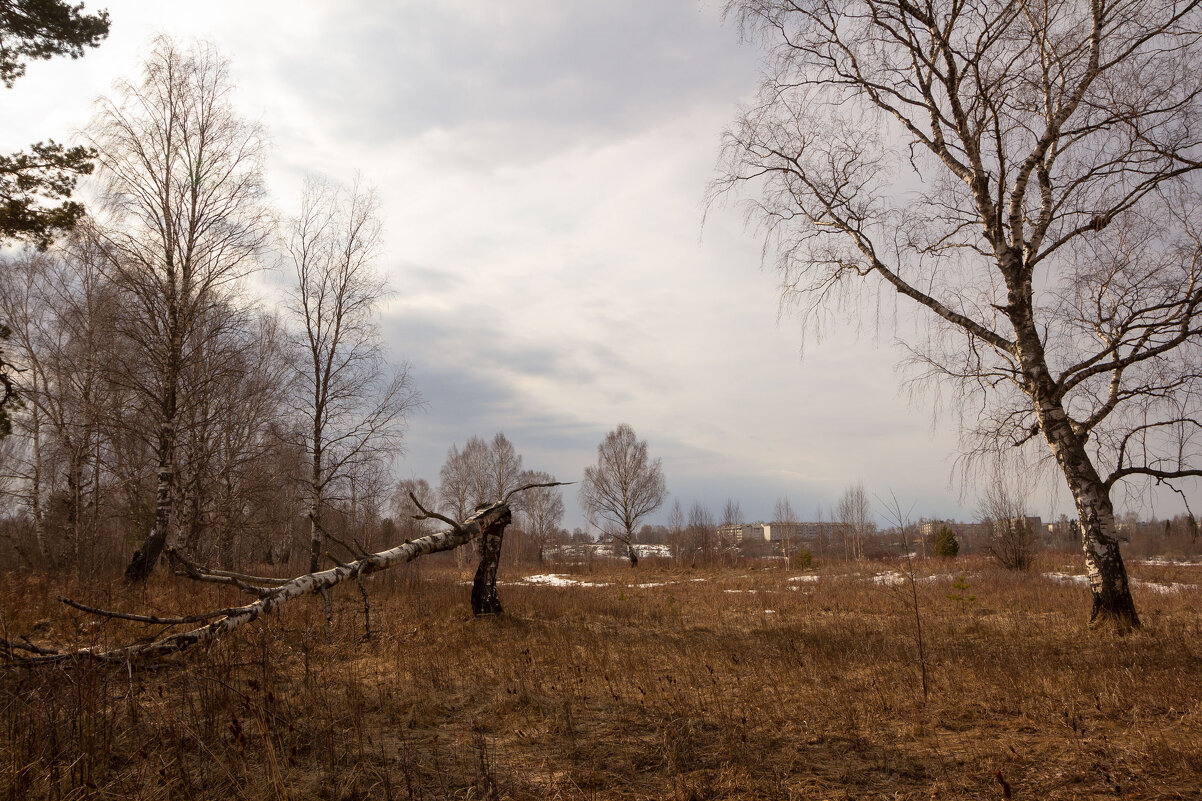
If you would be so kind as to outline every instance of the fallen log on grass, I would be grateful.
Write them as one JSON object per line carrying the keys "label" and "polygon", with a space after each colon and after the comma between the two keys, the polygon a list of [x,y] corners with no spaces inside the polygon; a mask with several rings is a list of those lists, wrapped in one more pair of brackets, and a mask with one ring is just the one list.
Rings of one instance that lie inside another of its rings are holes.
{"label": "fallen log on grass", "polygon": [[348,579],[359,579],[373,572],[411,561],[429,554],[451,550],[480,538],[482,557],[472,589],[473,611],[477,616],[502,612],[494,587],[503,531],[513,518],[507,501],[516,493],[538,486],[556,486],[552,484],[531,484],[512,490],[503,501],[480,507],[461,524],[417,505],[423,513],[419,518],[439,519],[451,525],[450,529],[406,542],[398,546],[322,571],[306,574],[289,580],[256,577],[224,571],[207,570],[191,563],[177,554],[174,562],[182,573],[196,580],[226,583],[258,596],[258,601],[243,606],[178,617],[163,617],[106,611],[61,598],[62,603],[96,615],[162,625],[174,625],[212,620],[207,625],[150,642],[107,649],[91,648],[56,650],[33,644],[0,640],[0,658],[14,665],[52,664],[79,660],[125,663],[155,659],[181,652],[196,644],[210,642],[300,596],[323,592]]}

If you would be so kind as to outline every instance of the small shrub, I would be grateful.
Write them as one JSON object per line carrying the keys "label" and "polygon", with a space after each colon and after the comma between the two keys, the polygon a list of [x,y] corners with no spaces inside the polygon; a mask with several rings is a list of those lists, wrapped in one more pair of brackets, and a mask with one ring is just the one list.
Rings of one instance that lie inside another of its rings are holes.
{"label": "small shrub", "polygon": [[1025,517],[1011,517],[1009,518],[988,520],[991,532],[988,549],[989,553],[1007,570],[1023,571],[1030,569],[1035,553],[1035,535],[1032,527]]}
{"label": "small shrub", "polygon": [[801,547],[792,555],[792,567],[798,569],[807,569],[813,566],[813,554],[811,549],[805,547]]}

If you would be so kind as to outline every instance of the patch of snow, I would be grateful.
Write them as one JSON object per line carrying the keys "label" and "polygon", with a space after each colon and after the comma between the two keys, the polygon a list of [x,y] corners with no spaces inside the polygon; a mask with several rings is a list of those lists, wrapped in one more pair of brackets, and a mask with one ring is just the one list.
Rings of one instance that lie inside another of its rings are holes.
{"label": "patch of snow", "polygon": [[641,544],[635,543],[634,548],[635,552],[638,557],[662,557],[666,558],[671,557],[671,550],[669,545],[665,544]]}
{"label": "patch of snow", "polygon": [[[1151,591],[1162,594],[1171,594],[1198,589],[1198,585],[1175,582],[1161,582],[1131,578],[1129,583],[1144,587]],[[1073,583],[1088,587],[1088,576],[1084,575],[1053,572],[1041,574],[1046,578],[1062,583]]]}
{"label": "patch of snow", "polygon": [[539,575],[527,576],[520,580],[521,583],[547,586],[562,587],[578,586],[583,587],[600,587],[609,586],[609,583],[599,582],[591,582],[585,581],[560,574],[541,574]]}
{"label": "patch of snow", "polygon": [[820,579],[820,575],[809,574],[805,575],[801,575],[792,577],[787,580],[790,582],[804,582],[809,583],[818,582]]}
{"label": "patch of snow", "polygon": [[1059,572],[1042,573],[1042,577],[1061,583],[1072,583],[1087,586],[1089,581],[1088,576],[1077,574],[1071,574]]}
{"label": "patch of snow", "polygon": [[638,588],[651,588],[655,587],[666,586],[672,582],[647,582],[634,585],[634,587]]}
{"label": "patch of snow", "polygon": [[1180,559],[1158,556],[1143,560],[1139,560],[1141,564],[1155,566],[1188,567],[1202,567],[1202,561],[1193,561],[1186,559]]}
{"label": "patch of snow", "polygon": [[1136,579],[1132,579],[1131,584],[1142,586],[1152,591],[1162,594],[1175,594],[1184,590],[1193,590],[1197,589],[1197,585],[1174,582],[1166,583]]}
{"label": "patch of snow", "polygon": [[765,609],[764,612],[766,614],[775,614],[776,610],[769,609]]}
{"label": "patch of snow", "polygon": [[727,593],[743,593],[754,594],[758,593],[758,590],[752,589],[747,590],[735,589],[725,589],[724,592]]}
{"label": "patch of snow", "polygon": [[897,586],[906,582],[906,577],[897,572],[890,571],[876,574],[872,578],[872,582],[877,585],[888,586]]}

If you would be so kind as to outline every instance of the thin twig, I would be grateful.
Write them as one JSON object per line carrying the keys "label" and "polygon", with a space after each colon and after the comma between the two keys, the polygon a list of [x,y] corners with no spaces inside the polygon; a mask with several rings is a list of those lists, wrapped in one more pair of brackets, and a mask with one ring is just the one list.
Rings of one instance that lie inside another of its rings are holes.
{"label": "thin twig", "polygon": [[506,494],[502,502],[507,503],[513,495],[530,489],[546,487],[563,486],[574,484],[576,482],[556,482],[533,483],[517,487]]}
{"label": "thin twig", "polygon": [[81,603],[65,597],[59,597],[60,602],[79,610],[100,616],[111,618],[128,620],[158,625],[173,625],[202,622],[219,617],[227,617],[238,612],[239,608],[226,608],[193,615],[168,617],[127,613],[93,607]]}

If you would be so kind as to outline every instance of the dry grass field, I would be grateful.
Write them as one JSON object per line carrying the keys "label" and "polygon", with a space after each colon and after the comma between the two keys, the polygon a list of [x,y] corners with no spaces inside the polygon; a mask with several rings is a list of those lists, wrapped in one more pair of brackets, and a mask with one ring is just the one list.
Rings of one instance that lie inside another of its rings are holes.
{"label": "dry grass field", "polygon": [[[1087,632],[1088,595],[1080,585],[1041,574],[1071,571],[1069,555],[1047,555],[1030,574],[1008,574],[971,560],[921,562],[915,588],[923,648],[919,652],[912,586],[885,563],[823,564],[803,578],[783,571],[729,568],[710,572],[608,567],[555,582],[527,582],[518,568],[502,568],[504,617],[473,620],[465,580],[448,561],[415,565],[371,577],[373,639],[363,642],[362,598],[352,586],[334,592],[332,638],[325,640],[321,600],[306,598],[212,646],[149,670],[82,664],[68,668],[10,669],[0,673],[0,785],[5,799],[750,799],[961,799],[1200,798],[1202,765],[1202,567],[1132,565],[1144,630],[1127,637]],[[117,643],[162,632],[67,610],[54,600],[60,594],[129,611],[193,611],[241,602],[230,593],[158,574],[145,592],[127,598],[118,582],[83,585],[9,575],[0,610],[5,637],[60,644]]]}

